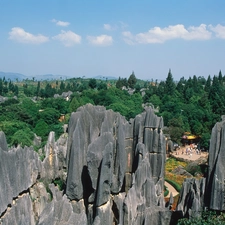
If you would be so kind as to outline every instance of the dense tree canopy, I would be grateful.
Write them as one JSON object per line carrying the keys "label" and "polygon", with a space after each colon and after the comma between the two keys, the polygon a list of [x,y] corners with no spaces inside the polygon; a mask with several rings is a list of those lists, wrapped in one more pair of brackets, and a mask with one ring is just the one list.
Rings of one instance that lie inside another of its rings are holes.
{"label": "dense tree canopy", "polygon": [[[165,125],[173,141],[179,142],[183,132],[189,132],[201,137],[201,145],[206,148],[209,146],[209,141],[211,130],[215,123],[220,120],[221,116],[225,114],[225,77],[220,70],[218,75],[208,76],[207,78],[194,76],[187,79],[181,77],[179,81],[174,81],[171,70],[169,70],[167,77],[165,81],[144,81],[138,80],[133,71],[128,79],[119,77],[117,81],[100,80],[94,79],[74,78],[67,80],[44,81],[26,80],[22,82],[13,82],[4,78],[0,78],[0,95],[8,97],[8,100],[0,104],[0,130],[4,131],[8,139],[8,143],[17,144],[20,137],[25,133],[33,132],[39,135],[46,140],[49,132],[53,130],[59,135],[62,130],[62,123],[58,120],[62,114],[69,118],[70,113],[75,111],[81,106],[88,103],[95,105],[101,105],[120,113],[128,119],[133,118],[143,111],[143,103],[149,105],[154,106],[155,113],[163,117]],[[61,94],[68,91],[74,92],[68,102],[63,98],[53,98],[55,94]],[[123,86],[137,89],[133,94],[129,94],[126,90],[122,90]],[[24,144],[30,143],[30,140],[21,139]],[[31,99],[35,96],[39,98],[35,101]],[[17,94],[18,98],[13,97]]]}

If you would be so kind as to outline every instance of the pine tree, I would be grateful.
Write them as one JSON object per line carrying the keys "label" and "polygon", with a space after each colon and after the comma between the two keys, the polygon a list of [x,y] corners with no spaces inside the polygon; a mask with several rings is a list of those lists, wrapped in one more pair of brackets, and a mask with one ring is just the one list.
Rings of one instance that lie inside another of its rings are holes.
{"label": "pine tree", "polygon": [[210,75],[209,75],[206,82],[204,90],[209,93],[211,85],[211,79]]}
{"label": "pine tree", "polygon": [[173,94],[174,96],[176,86],[175,85],[172,75],[171,70],[169,70],[168,76],[167,76],[165,84],[165,93],[172,96]]}
{"label": "pine tree", "polygon": [[132,73],[128,79],[128,85],[130,88],[134,88],[137,81],[136,77],[135,76],[134,71],[132,71]]}

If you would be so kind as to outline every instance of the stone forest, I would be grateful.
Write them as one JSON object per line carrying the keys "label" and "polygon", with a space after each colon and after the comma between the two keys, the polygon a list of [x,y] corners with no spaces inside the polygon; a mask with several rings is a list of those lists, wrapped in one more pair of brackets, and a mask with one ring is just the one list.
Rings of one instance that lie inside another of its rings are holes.
{"label": "stone forest", "polygon": [[[36,81],[35,79],[12,82],[0,77],[0,221],[0,225],[73,225],[150,225],[225,224],[225,179],[224,175],[225,165],[225,118],[223,114],[224,106],[222,93],[224,89],[222,72],[212,78],[195,77],[186,80],[182,78],[178,83],[174,82],[170,70],[166,81],[158,83],[157,81],[146,82],[136,79],[133,72],[128,80],[120,78],[116,81],[77,78],[65,81]],[[196,155],[188,154],[184,150],[187,141],[196,146]],[[168,189],[169,185],[176,189],[176,193]],[[175,162],[175,166],[171,167],[170,162]]]}
{"label": "stone forest", "polygon": [[[191,217],[196,217],[206,208],[212,210],[224,211],[224,168],[225,148],[223,144],[225,140],[225,121],[217,122],[212,130],[210,145],[207,177],[199,179],[189,178],[183,184],[176,210],[169,210],[173,200],[173,196],[166,206],[164,199],[164,167],[166,159],[166,140],[162,131],[163,125],[163,119],[156,116],[150,107],[145,108],[145,111],[129,121],[118,113],[108,110],[104,107],[87,104],[71,114],[68,130],[56,142],[54,132],[50,133],[44,149],[46,155],[43,161],[40,160],[38,154],[30,147],[7,148],[5,133],[0,132],[0,191],[1,224],[96,224],[133,224],[137,225],[148,224],[176,224],[175,220],[186,216]],[[53,181],[63,181],[64,185],[61,191]]]}

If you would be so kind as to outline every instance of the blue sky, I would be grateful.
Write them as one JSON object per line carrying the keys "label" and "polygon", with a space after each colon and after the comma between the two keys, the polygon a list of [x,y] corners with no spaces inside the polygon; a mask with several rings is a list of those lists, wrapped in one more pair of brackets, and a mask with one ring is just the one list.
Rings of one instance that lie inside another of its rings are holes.
{"label": "blue sky", "polygon": [[187,78],[194,75],[206,77],[216,75],[221,71],[225,74],[225,0],[219,0],[121,0],[37,0],[0,0],[0,71],[22,73],[29,76],[36,76],[46,74],[58,74],[66,76],[83,77],[90,77],[99,75],[119,77],[129,77],[133,70],[137,78],[148,80],[165,80],[170,67],[175,81],[183,77]]}

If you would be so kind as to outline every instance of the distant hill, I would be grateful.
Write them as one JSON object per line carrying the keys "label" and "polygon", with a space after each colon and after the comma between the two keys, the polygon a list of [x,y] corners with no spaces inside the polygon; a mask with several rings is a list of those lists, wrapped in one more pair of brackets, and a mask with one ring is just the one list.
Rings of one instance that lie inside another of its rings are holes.
{"label": "distant hill", "polygon": [[0,78],[6,77],[5,78],[6,80],[11,79],[9,80],[16,81],[18,79],[19,81],[29,79],[33,79],[34,77],[34,79],[39,81],[40,80],[53,80],[60,79],[64,80],[72,77],[69,76],[61,75],[46,74],[42,75],[27,76],[23,74],[11,72],[1,72],[0,70]]}
{"label": "distant hill", "polygon": [[[44,80],[64,80],[69,79],[75,77],[73,76],[58,75],[52,74],[37,75],[31,76],[27,76],[23,74],[11,72],[1,72],[0,70],[0,78],[6,77],[5,78],[6,80],[11,79],[9,80],[16,81],[18,79],[20,81],[24,80],[29,79],[29,80],[34,78],[34,79],[39,81]],[[110,76],[97,75],[99,76],[91,77],[85,77],[85,79],[88,78],[93,78],[101,80],[117,80],[118,78]]]}
{"label": "distant hill", "polygon": [[18,80],[22,80],[27,78],[28,77],[24,75],[19,73],[7,72],[1,72],[0,70],[0,78],[2,78],[3,80],[4,76],[6,80],[11,79],[9,80],[16,81],[18,78]]}
{"label": "distant hill", "polygon": [[118,78],[117,77],[107,76],[98,75],[98,76],[93,77],[93,78],[101,80],[107,80],[105,79],[110,80],[117,80]]}

